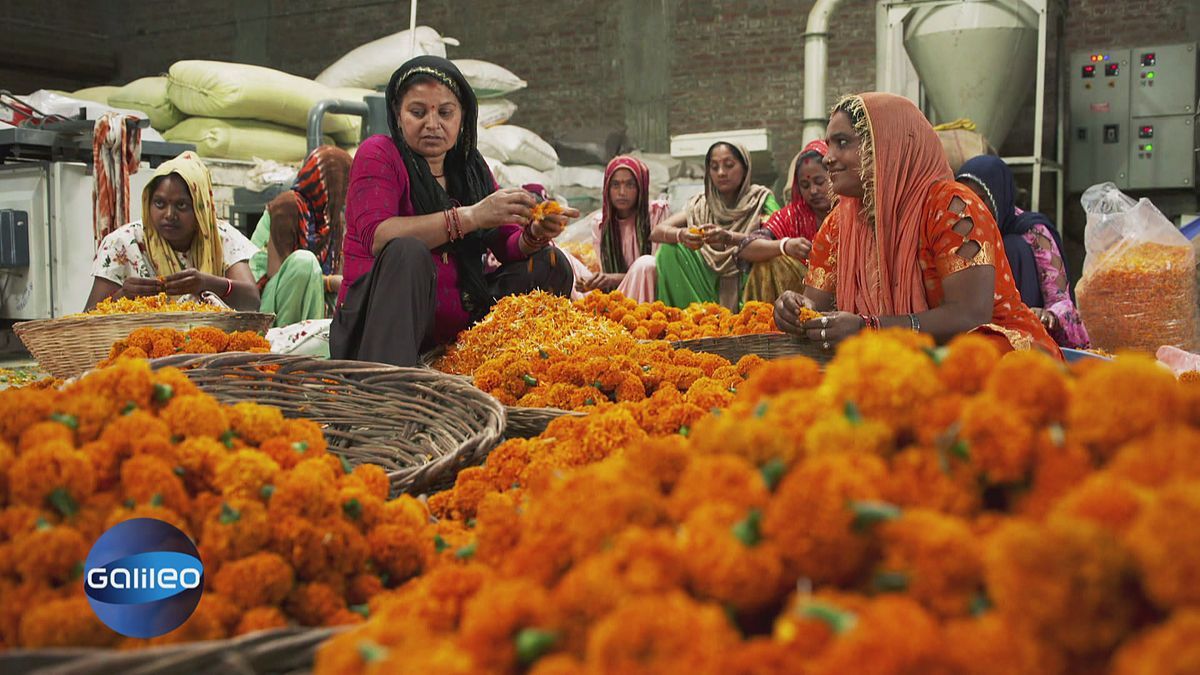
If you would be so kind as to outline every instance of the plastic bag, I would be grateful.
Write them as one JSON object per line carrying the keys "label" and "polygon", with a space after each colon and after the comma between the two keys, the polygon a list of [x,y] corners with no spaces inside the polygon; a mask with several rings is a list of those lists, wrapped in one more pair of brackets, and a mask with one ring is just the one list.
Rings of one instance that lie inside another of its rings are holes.
{"label": "plastic bag", "polygon": [[1153,353],[1165,345],[1193,351],[1197,342],[1197,302],[1196,255],[1189,241],[1146,199],[1135,201],[1122,193],[1111,182],[1088,188],[1080,200],[1089,218],[1085,234],[1086,255],[1082,277],[1077,287],[1077,298],[1080,313],[1094,346],[1109,351],[1132,349]]}

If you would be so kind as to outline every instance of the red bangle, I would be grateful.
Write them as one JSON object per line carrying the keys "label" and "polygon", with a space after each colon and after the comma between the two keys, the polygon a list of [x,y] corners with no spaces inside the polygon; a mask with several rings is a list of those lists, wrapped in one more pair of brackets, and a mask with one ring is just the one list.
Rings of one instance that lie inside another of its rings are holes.
{"label": "red bangle", "polygon": [[449,211],[450,217],[454,230],[455,238],[462,239],[465,235],[463,231],[460,216],[457,208],[451,208]]}
{"label": "red bangle", "polygon": [[874,330],[880,330],[880,322],[878,316],[860,315],[860,317],[864,323],[864,327]]}
{"label": "red bangle", "polygon": [[226,278],[227,284],[227,288],[226,292],[222,296],[222,298],[226,298],[230,296],[233,290],[233,284],[232,279]]}

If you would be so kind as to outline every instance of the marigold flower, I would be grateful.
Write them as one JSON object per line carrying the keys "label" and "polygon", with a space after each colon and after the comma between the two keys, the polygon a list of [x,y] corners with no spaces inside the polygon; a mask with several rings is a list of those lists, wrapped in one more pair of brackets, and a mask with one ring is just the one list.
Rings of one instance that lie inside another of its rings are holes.
{"label": "marigold flower", "polygon": [[270,538],[271,530],[266,508],[260,501],[239,497],[232,497],[222,502],[219,507],[212,509],[202,526],[201,539],[211,550],[225,560],[233,560],[248,556],[264,549]]}
{"label": "marigold flower", "polygon": [[237,435],[248,443],[256,445],[271,437],[279,435],[283,430],[284,419],[278,408],[261,405],[257,403],[242,401],[227,409],[231,425]]}
{"label": "marigold flower", "polygon": [[295,516],[284,516],[273,521],[271,547],[292,564],[298,578],[305,580],[330,580],[334,577],[343,577],[360,571],[370,552],[368,541],[358,529],[340,516],[334,516],[314,521]]}
{"label": "marigold flower", "polygon": [[1069,398],[1065,368],[1061,364],[1039,350],[1026,350],[1008,353],[994,368],[987,382],[986,392],[1009,408],[1016,409],[1029,424],[1039,426],[1062,419]]}
{"label": "marigold flower", "polygon": [[188,437],[206,436],[219,439],[230,427],[229,422],[222,407],[211,396],[203,395],[174,396],[159,413],[160,418],[167,423],[173,435]]}
{"label": "marigold flower", "polygon": [[1007,623],[998,613],[989,612],[979,617],[958,619],[946,622],[942,628],[943,635],[941,649],[927,666],[927,672],[944,673],[948,675],[1010,675],[1014,673],[1033,675],[1059,675],[1064,672],[1065,665],[1061,654],[1032,634]]}
{"label": "marigold flower", "polygon": [[75,446],[75,432],[73,428],[61,422],[48,420],[34,424],[24,429],[17,444],[17,454],[23,453],[44,443],[57,442],[73,447]]}
{"label": "marigold flower", "polygon": [[696,673],[716,673],[722,656],[732,650],[741,640],[721,609],[711,604],[701,604],[680,593],[633,597],[595,624],[588,638],[585,661],[598,672],[621,673],[677,672]]}
{"label": "marigold flower", "polygon": [[678,532],[679,543],[690,586],[699,597],[718,602],[738,612],[755,612],[782,600],[786,592],[783,561],[778,550],[772,543],[761,541],[760,524],[761,512],[756,509],[747,510],[726,502],[710,502],[693,510]]}
{"label": "marigold flower", "polygon": [[391,583],[400,583],[421,573],[431,562],[435,555],[433,538],[425,536],[424,528],[418,529],[404,526],[385,523],[374,528],[368,533],[367,538],[371,557],[379,570],[389,575]]}
{"label": "marigold flower", "polygon": [[855,625],[837,635],[812,665],[813,675],[830,675],[853,672],[865,675],[900,675],[904,673],[922,672],[923,667],[941,648],[936,621],[913,599],[894,595],[884,595],[870,601],[857,615]]}
{"label": "marigold flower", "polygon": [[278,477],[269,504],[270,511],[273,517],[285,515],[296,515],[313,520],[318,520],[339,515],[341,511],[336,487],[337,477],[329,465],[319,459],[309,459],[303,461],[290,471],[281,473]]}
{"label": "marigold flower", "polygon": [[37,508],[52,507],[65,515],[73,514],[95,490],[95,475],[91,464],[86,455],[62,441],[50,441],[31,449],[18,456],[8,471],[10,498],[14,504],[23,504]]}
{"label": "marigold flower", "polygon": [[392,625],[425,626],[434,631],[443,633],[457,630],[462,618],[465,605],[487,583],[494,579],[495,573],[491,568],[469,560],[463,565],[445,565],[437,567],[402,587],[394,593],[371,598],[371,616],[380,617],[379,624]]}
{"label": "marigold flower", "polygon": [[761,474],[751,463],[734,455],[698,456],[689,462],[671,493],[668,504],[668,511],[675,520],[681,522],[694,510],[707,503],[721,502],[733,505],[740,511],[764,508],[770,496]]}
{"label": "marigold flower", "polygon": [[47,525],[15,537],[12,541],[16,570],[27,583],[48,583],[53,585],[64,584],[82,574],[82,564],[90,547],[78,530],[65,525],[51,526]]}
{"label": "marigold flower", "polygon": [[146,455],[139,455],[126,460],[121,466],[121,491],[124,497],[137,503],[147,503],[157,506],[163,506],[178,513],[189,513],[190,499],[182,482],[171,466],[158,457]]}
{"label": "marigold flower", "polygon": [[779,673],[805,673],[806,661],[797,655],[788,645],[770,638],[757,637],[745,641],[737,645],[729,652],[722,656],[719,672],[728,675],[773,675]]}
{"label": "marigold flower", "polygon": [[1068,409],[1069,435],[1089,449],[1098,460],[1106,461],[1126,442],[1145,435],[1158,427],[1182,420],[1180,387],[1171,374],[1151,358],[1135,354],[1126,354],[1089,371],[1078,378],[1074,387],[1080,392],[1136,392],[1136,396],[1074,396]]}
{"label": "marigold flower", "polygon": [[[4,601],[0,603],[0,645],[7,649],[24,645],[20,636],[20,628],[22,620],[29,612],[30,608],[40,607],[52,601],[59,600],[62,592],[52,589],[44,583],[18,583],[12,578],[0,575],[0,596]],[[39,625],[36,629],[40,632],[48,631],[50,627],[47,623],[53,621],[53,616],[45,616],[38,620]]]}
{"label": "marigold flower", "polygon": [[[945,618],[966,616],[971,609],[971,602],[981,590],[983,578],[982,554],[978,541],[965,521],[929,510],[908,510],[895,520],[880,525],[879,532],[883,548],[883,555],[873,582],[884,590],[900,590],[905,592],[934,615]],[[897,588],[888,588],[888,584],[898,584]]]}
{"label": "marigold flower", "polygon": [[1003,401],[986,394],[967,401],[962,412],[962,438],[967,444],[970,460],[989,483],[998,484],[1018,482],[1024,480],[1031,470],[1035,459],[1035,447],[1033,430],[1017,411],[1005,405]]}
{"label": "marigold flower", "polygon": [[967,332],[952,338],[947,344],[939,364],[938,375],[948,390],[963,395],[973,395],[983,390],[989,376],[1001,359],[1002,354],[991,340],[975,332]]}
{"label": "marigold flower", "polygon": [[351,605],[367,604],[369,600],[384,592],[385,588],[382,580],[378,575],[371,573],[362,573],[354,576],[348,580],[346,592],[346,600]]}
{"label": "marigold flower", "polygon": [[525,628],[553,630],[554,626],[551,604],[546,589],[526,579],[513,579],[487,582],[463,605],[459,642],[480,668],[496,671],[508,671],[518,667],[518,646],[514,638]]}
{"label": "marigold flower", "polygon": [[1178,424],[1163,426],[1144,436],[1131,440],[1120,447],[1107,467],[1112,474],[1126,478],[1144,486],[1154,488],[1163,487],[1173,482],[1200,480],[1200,432],[1189,426]]}
{"label": "marigold flower", "polygon": [[1093,522],[1119,535],[1124,534],[1133,524],[1151,501],[1152,495],[1149,491],[1125,479],[1106,471],[1091,475],[1061,498],[1050,513],[1051,517],[1066,517]]}
{"label": "marigold flower", "polygon": [[1177,610],[1164,622],[1145,631],[1124,643],[1113,658],[1111,675],[1186,675],[1200,670],[1200,612],[1193,608]]}
{"label": "marigold flower", "polygon": [[420,501],[407,494],[403,494],[395,499],[385,502],[382,517],[382,523],[406,526],[413,529],[419,529],[430,522],[430,513],[428,508]]}
{"label": "marigold flower", "polygon": [[270,606],[261,606],[247,610],[241,617],[233,634],[239,636],[255,632],[286,627],[290,621],[278,607]]}
{"label": "marigold flower", "polygon": [[1015,512],[1026,517],[1041,519],[1052,510],[1057,502],[1086,478],[1094,469],[1091,455],[1084,447],[1073,439],[1065,437],[1060,426],[1053,425],[1039,432],[1035,441],[1035,460],[1032,483],[1027,491],[1023,491],[1015,505]]}
{"label": "marigold flower", "polygon": [[809,426],[804,436],[804,444],[810,456],[835,453],[863,453],[883,456],[889,454],[894,445],[894,434],[892,429],[878,420],[862,419],[854,415],[826,415],[819,418]]}
{"label": "marigold flower", "polygon": [[154,387],[152,391],[152,398],[159,403],[169,402],[170,397],[197,395],[202,393],[200,389],[186,377],[182,371],[172,367],[158,369],[153,374]]}
{"label": "marigold flower", "polygon": [[738,387],[737,396],[738,401],[757,402],[759,399],[779,394],[785,391],[800,389],[811,389],[819,385],[822,379],[821,366],[815,361],[806,357],[788,357],[765,362],[757,367],[744,384]]}
{"label": "marigold flower", "polygon": [[1159,491],[1151,502],[1144,507],[1126,534],[1125,543],[1136,559],[1147,594],[1157,606],[1167,609],[1200,604],[1200,585],[1195,582],[1200,564],[1200,533],[1195,526],[1200,513],[1200,483],[1193,482],[1170,485]]}
{"label": "marigold flower", "polygon": [[847,504],[859,500],[880,500],[885,479],[886,467],[881,459],[870,455],[828,455],[805,460],[786,474],[764,512],[763,531],[767,540],[775,543],[781,550],[790,575],[807,577],[818,583],[847,583],[859,578],[868,562],[873,543],[871,532],[855,529],[856,516]]}
{"label": "marigold flower", "polygon": [[149,503],[140,503],[131,508],[118,508],[111,511],[105,524],[105,530],[125,521],[141,518],[150,518],[164,521],[176,527],[191,538],[194,530],[186,519],[171,509]]}
{"label": "marigold flower", "polygon": [[209,491],[221,492],[217,480],[217,469],[221,462],[230,454],[227,448],[218,440],[208,437],[187,438],[177,446],[179,462],[176,468],[177,473],[181,471],[184,483],[191,494]]}
{"label": "marigold flower", "polygon": [[102,624],[90,607],[87,598],[81,595],[69,598],[52,600],[25,607],[20,623],[20,645],[30,649],[40,649],[54,647],[109,647],[116,643],[120,636]]}
{"label": "marigold flower", "polygon": [[295,618],[301,625],[310,626],[318,626],[325,625],[341,611],[346,609],[344,599],[327,584],[319,583],[307,583],[297,585],[285,601],[285,606],[289,615]]}
{"label": "marigold flower", "polygon": [[28,427],[46,420],[54,411],[57,392],[24,388],[10,388],[0,391],[0,433],[5,441],[13,445],[17,444],[18,439]]}
{"label": "marigold flower", "polygon": [[82,392],[67,392],[59,402],[57,413],[74,425],[77,443],[85,443],[95,440],[110,421],[125,404],[107,395],[99,395]]}
{"label": "marigold flower", "polygon": [[1136,597],[1131,591],[1133,563],[1108,531],[1090,523],[1069,519],[1053,519],[1043,524],[1017,520],[1008,520],[987,540],[984,557],[986,583],[989,596],[1006,623],[1039,636],[1052,645],[1078,656],[1098,654],[1112,648],[1132,629],[1137,607]]}
{"label": "marigold flower", "polygon": [[293,570],[282,557],[274,553],[260,552],[250,556],[223,564],[214,579],[213,588],[219,593],[229,598],[245,609],[263,605],[279,605],[291,591],[294,581]]}
{"label": "marigold flower", "polygon": [[218,487],[226,497],[241,497],[249,499],[258,499],[262,497],[263,487],[269,485],[273,487],[280,472],[280,466],[267,455],[257,450],[244,449],[229,454],[217,464],[215,479]]}

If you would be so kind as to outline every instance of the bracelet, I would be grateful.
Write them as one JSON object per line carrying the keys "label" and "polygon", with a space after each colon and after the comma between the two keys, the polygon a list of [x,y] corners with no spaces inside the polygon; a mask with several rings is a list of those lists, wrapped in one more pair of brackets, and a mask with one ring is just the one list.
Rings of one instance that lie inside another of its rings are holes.
{"label": "bracelet", "polygon": [[332,292],[331,282],[331,278],[328,276],[324,276],[323,279],[324,289],[327,294]]}
{"label": "bracelet", "polygon": [[221,297],[226,298],[230,296],[233,290],[233,284],[232,279],[226,278],[227,284],[227,289]]}
{"label": "bracelet", "polygon": [[522,232],[521,239],[525,244],[528,249],[539,249],[543,248],[548,244],[550,240],[537,237],[527,228]]}
{"label": "bracelet", "polygon": [[462,229],[462,225],[458,208],[451,208],[449,212],[456,238],[461,240],[465,235]]}
{"label": "bracelet", "polygon": [[864,323],[864,328],[872,329],[877,331],[880,330],[880,321],[878,317],[864,314],[860,316]]}
{"label": "bracelet", "polygon": [[786,243],[792,238],[788,237],[785,237],[779,240],[779,248],[781,256],[787,256],[785,249]]}
{"label": "bracelet", "polygon": [[920,323],[915,313],[907,315],[910,321],[912,331],[916,332],[920,332]]}
{"label": "bracelet", "polygon": [[677,235],[676,239],[677,239],[676,243],[678,244],[682,242],[682,238],[683,228],[676,228],[677,230]]}

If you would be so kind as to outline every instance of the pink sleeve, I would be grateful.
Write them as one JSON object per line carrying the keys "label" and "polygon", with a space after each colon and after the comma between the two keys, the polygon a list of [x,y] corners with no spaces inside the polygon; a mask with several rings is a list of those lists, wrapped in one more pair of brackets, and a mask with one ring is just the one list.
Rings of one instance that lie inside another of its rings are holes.
{"label": "pink sleeve", "polygon": [[391,217],[412,215],[407,172],[399,153],[388,137],[375,135],[362,143],[352,165],[346,203],[347,238],[355,242],[367,251],[371,250],[375,232],[381,222]]}
{"label": "pink sleeve", "polygon": [[1038,223],[1023,237],[1031,244],[1036,262],[1045,309],[1055,315],[1060,326],[1052,337],[1062,346],[1070,348],[1087,348],[1090,344],[1090,340],[1081,318],[1066,286],[1069,282],[1066,278],[1061,256],[1044,225]]}
{"label": "pink sleeve", "polygon": [[501,263],[505,263],[523,259],[527,257],[522,251],[519,244],[523,231],[520,226],[512,224],[499,226],[489,237],[490,243],[489,248],[493,254]]}

